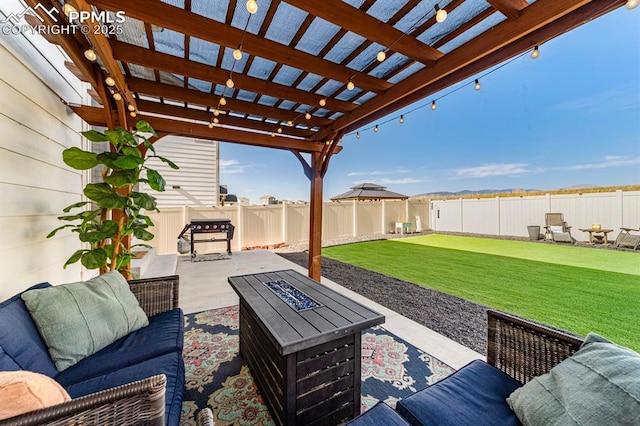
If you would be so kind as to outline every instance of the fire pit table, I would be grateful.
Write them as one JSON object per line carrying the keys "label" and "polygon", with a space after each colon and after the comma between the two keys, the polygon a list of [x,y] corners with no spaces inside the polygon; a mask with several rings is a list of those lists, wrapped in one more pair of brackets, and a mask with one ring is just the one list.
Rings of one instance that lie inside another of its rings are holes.
{"label": "fire pit table", "polygon": [[240,297],[240,353],[245,360],[276,424],[285,425],[337,424],[360,414],[361,384],[361,330],[384,323],[384,316],[293,270],[271,272],[230,277],[228,281]]}

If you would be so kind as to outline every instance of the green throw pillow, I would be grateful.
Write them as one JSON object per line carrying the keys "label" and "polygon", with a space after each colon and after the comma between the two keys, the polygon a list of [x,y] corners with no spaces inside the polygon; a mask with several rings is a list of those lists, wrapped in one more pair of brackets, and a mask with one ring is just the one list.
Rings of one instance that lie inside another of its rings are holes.
{"label": "green throw pillow", "polygon": [[524,425],[640,425],[640,354],[629,349],[619,346],[596,334],[591,333],[577,352],[556,366],[548,373],[537,377],[512,393],[506,401]]}
{"label": "green throw pillow", "polygon": [[123,276],[116,270],[83,282],[71,283],[27,291],[21,296],[41,335],[58,370],[62,371],[130,333],[148,325],[148,319]]}

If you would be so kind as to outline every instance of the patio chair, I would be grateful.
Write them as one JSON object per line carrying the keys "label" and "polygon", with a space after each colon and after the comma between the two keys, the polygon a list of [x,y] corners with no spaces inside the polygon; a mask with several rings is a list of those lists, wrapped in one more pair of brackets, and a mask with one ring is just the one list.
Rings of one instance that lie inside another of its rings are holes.
{"label": "patio chair", "polygon": [[545,239],[557,242],[565,242],[572,243],[575,241],[570,232],[571,227],[567,225],[562,213],[545,213]]}
{"label": "patio chair", "polygon": [[630,248],[634,250],[638,249],[640,246],[640,235],[632,233],[640,231],[640,229],[630,228],[626,228],[622,227],[624,228],[620,228],[620,232],[617,237],[614,243],[614,247],[621,247]]}

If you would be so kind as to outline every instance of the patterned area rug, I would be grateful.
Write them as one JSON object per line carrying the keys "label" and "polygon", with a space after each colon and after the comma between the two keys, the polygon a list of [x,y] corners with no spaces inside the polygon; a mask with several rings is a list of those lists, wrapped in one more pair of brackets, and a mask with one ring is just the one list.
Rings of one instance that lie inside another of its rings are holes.
{"label": "patterned area rug", "polygon": [[[238,306],[185,315],[184,357],[186,369],[186,385],[181,421],[181,425],[195,425],[194,417],[200,409],[208,406],[212,408],[216,425],[273,425],[271,417],[244,361],[239,355],[238,322]],[[439,360],[404,341],[381,327],[375,327],[362,332],[362,412],[382,400],[393,407],[398,400],[451,374],[454,370]]]}

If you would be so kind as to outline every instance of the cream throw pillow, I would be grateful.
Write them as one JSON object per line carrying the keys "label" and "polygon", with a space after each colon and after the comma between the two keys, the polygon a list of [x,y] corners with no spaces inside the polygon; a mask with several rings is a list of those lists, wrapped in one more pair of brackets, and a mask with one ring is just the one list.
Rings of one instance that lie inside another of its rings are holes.
{"label": "cream throw pillow", "polygon": [[65,389],[55,381],[49,377],[42,374],[26,371],[13,371],[11,372],[0,372],[0,420],[12,417],[32,411],[61,403],[71,399]]}

